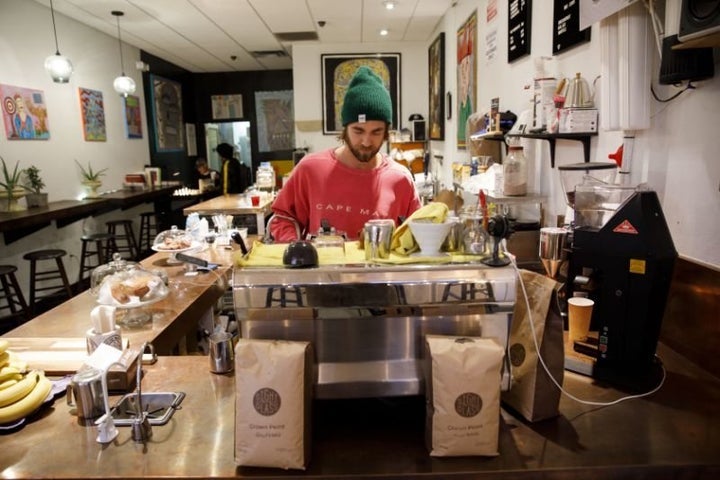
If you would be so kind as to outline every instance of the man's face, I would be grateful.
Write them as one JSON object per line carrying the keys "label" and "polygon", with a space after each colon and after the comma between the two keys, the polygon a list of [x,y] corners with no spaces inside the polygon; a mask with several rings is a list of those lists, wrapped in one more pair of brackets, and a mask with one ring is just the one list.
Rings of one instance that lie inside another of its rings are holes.
{"label": "man's face", "polygon": [[387,128],[385,121],[372,120],[362,123],[358,122],[352,123],[347,125],[344,141],[357,160],[363,163],[367,163],[373,159],[381,148],[386,138]]}

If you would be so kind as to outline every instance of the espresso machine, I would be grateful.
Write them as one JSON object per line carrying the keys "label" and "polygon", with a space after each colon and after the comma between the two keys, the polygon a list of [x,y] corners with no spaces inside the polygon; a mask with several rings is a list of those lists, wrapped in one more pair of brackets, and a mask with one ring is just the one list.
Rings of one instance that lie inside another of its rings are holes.
{"label": "espresso machine", "polygon": [[568,242],[568,264],[565,287],[567,297],[581,296],[594,300],[590,330],[587,340],[573,342],[570,352],[566,352],[566,368],[639,392],[650,389],[658,384],[661,370],[655,355],[675,261],[677,254],[656,192],[643,187],[626,187],[595,181],[586,181],[574,187],[574,194],[567,197],[573,200],[574,220],[569,229]]}

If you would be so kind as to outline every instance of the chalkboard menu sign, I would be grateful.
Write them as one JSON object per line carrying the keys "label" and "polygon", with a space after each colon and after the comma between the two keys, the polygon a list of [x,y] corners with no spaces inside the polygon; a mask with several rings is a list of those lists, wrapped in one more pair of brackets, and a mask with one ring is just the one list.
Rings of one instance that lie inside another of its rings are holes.
{"label": "chalkboard menu sign", "polygon": [[569,49],[582,43],[589,42],[591,34],[591,26],[581,31],[579,29],[580,0],[554,0],[553,23],[553,55]]}
{"label": "chalkboard menu sign", "polygon": [[531,0],[508,0],[508,64],[521,57],[530,53],[531,39],[531,25],[532,21],[531,16],[532,5]]}

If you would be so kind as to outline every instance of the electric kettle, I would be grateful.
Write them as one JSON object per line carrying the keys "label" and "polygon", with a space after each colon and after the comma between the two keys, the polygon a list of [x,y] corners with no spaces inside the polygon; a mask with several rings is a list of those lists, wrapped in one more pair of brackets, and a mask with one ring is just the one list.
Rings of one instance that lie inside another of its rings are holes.
{"label": "electric kettle", "polygon": [[591,108],[594,106],[593,97],[587,80],[578,72],[572,80],[570,80],[565,97],[565,108]]}

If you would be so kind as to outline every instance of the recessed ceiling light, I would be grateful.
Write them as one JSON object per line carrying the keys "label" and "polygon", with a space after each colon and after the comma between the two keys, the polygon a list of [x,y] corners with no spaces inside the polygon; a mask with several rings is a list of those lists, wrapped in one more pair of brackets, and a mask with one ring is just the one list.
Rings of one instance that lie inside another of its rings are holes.
{"label": "recessed ceiling light", "polygon": [[389,32],[387,29],[381,29],[379,33],[382,36],[387,36]]}
{"label": "recessed ceiling light", "polygon": [[385,0],[383,3],[383,4],[387,10],[391,10],[395,8],[397,2],[389,0]]}

